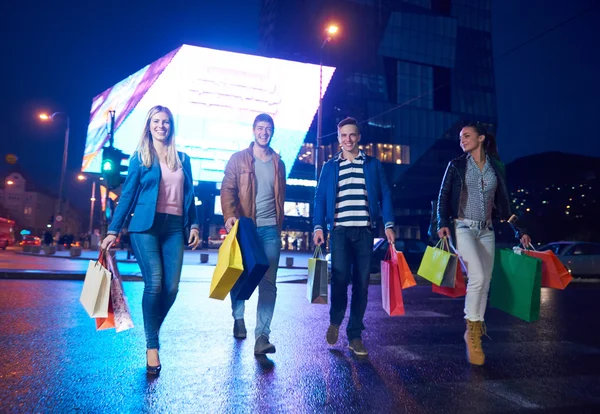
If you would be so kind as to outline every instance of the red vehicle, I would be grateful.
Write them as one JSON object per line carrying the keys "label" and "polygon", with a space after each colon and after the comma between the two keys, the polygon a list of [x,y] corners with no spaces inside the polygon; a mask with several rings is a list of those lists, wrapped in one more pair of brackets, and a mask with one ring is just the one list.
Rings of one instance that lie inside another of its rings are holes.
{"label": "red vehicle", "polygon": [[0,217],[0,249],[6,249],[8,245],[13,245],[15,241],[14,231],[15,225],[15,221],[7,219]]}
{"label": "red vehicle", "polygon": [[38,237],[29,235],[25,235],[20,243],[21,246],[28,245],[36,246],[40,246],[41,244],[41,239]]}

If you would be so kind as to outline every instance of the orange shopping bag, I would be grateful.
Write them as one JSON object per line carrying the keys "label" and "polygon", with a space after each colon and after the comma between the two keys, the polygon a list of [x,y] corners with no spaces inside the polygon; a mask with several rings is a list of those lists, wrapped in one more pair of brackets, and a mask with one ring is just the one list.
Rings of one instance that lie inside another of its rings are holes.
{"label": "orange shopping bag", "polygon": [[114,312],[112,304],[112,301],[109,301],[108,313],[108,317],[106,318],[95,318],[96,325],[96,329],[97,331],[115,328],[115,323]]}
{"label": "orange shopping bag", "polygon": [[404,289],[416,286],[416,282],[412,272],[409,267],[407,262],[403,254],[403,252],[399,252],[395,250],[394,246],[392,245],[393,250],[396,254],[400,277],[401,289]]}
{"label": "orange shopping bag", "polygon": [[542,260],[542,278],[541,287],[548,287],[563,290],[571,282],[572,276],[568,270],[560,260],[556,256],[551,250],[543,251],[527,250],[523,249],[522,252],[529,256],[537,258]]}

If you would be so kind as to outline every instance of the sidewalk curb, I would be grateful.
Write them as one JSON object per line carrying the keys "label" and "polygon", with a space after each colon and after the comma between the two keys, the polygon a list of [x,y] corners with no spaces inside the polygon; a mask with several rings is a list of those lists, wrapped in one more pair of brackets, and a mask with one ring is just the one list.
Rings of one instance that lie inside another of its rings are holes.
{"label": "sidewalk curb", "polygon": [[[93,258],[89,258],[78,256],[79,257],[74,257],[58,255],[45,255],[43,252],[37,253],[21,252],[17,251],[14,254],[26,256],[38,257],[59,259],[76,260],[81,260],[85,261],[94,260]],[[289,267],[287,266],[279,266],[278,269],[306,270],[308,269],[308,267],[294,266]],[[184,261],[184,265],[192,266],[196,265],[201,266],[210,266],[215,267],[217,263],[201,263],[198,259],[198,263],[186,264]],[[117,263],[137,263],[137,259],[116,259]]]}
{"label": "sidewalk curb", "polygon": [[[52,280],[75,281],[83,281],[85,277],[85,273],[77,272],[78,271],[73,272],[63,271],[51,272],[44,270],[40,271],[36,270],[16,270],[4,269],[0,271],[0,280],[5,280],[9,279],[18,280]],[[142,281],[142,277],[133,275],[122,275],[122,279],[125,281]]]}

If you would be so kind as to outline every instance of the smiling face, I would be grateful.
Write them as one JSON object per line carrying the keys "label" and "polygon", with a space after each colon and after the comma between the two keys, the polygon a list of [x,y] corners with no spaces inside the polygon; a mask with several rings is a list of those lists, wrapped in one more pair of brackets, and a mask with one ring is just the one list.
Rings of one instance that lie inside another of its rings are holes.
{"label": "smiling face", "polygon": [[253,129],[253,133],[255,140],[255,144],[262,148],[268,148],[270,144],[271,139],[273,135],[273,126],[270,122],[264,121],[260,121],[256,123]]}
{"label": "smiling face", "polygon": [[348,124],[343,126],[338,129],[338,141],[343,151],[354,153],[358,153],[358,143],[360,142],[361,136],[359,130],[357,126],[352,124]]}
{"label": "smiling face", "polygon": [[470,153],[474,151],[479,149],[485,140],[485,136],[478,134],[477,130],[474,127],[468,126],[462,129],[460,133],[460,145],[464,152]]}
{"label": "smiling face", "polygon": [[169,116],[166,112],[158,112],[150,118],[148,127],[151,135],[152,139],[164,143],[162,144],[167,144],[172,134],[172,122]]}

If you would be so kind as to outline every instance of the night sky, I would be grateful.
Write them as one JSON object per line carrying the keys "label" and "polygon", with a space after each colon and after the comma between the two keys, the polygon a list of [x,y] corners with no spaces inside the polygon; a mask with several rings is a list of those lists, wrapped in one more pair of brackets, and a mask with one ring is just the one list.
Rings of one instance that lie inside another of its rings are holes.
{"label": "night sky", "polygon": [[[71,138],[68,167],[70,174],[66,179],[74,188],[68,191],[72,198],[81,198],[84,206],[88,201],[87,184],[76,183],[74,177],[80,166],[92,97],[184,43],[239,52],[257,53],[260,0],[225,0],[217,2],[177,1],[166,2],[101,2],[92,6],[80,1],[62,1],[60,6],[52,6],[51,2],[25,1],[14,2],[3,10],[2,39],[2,89],[0,100],[5,137],[0,142],[1,171],[6,171],[5,154],[17,154],[22,169],[41,186],[57,192],[63,144],[64,123],[42,124],[36,116],[41,111],[65,111],[71,116]],[[493,25],[499,120],[498,138],[501,155],[506,162],[528,154],[557,150],[579,154],[600,156],[600,147],[597,143],[598,129],[594,122],[600,112],[600,84],[598,80],[600,65],[597,43],[599,38],[600,0],[494,0]],[[543,33],[594,5],[594,8],[547,34]]]}

